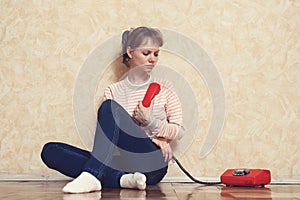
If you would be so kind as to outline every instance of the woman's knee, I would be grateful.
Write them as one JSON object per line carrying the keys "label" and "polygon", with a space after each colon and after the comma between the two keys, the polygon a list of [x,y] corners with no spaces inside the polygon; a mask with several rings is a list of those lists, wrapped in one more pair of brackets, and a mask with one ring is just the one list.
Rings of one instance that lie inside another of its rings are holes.
{"label": "woman's knee", "polygon": [[45,159],[51,150],[52,148],[53,150],[54,143],[53,142],[49,142],[45,144],[42,149],[41,153],[41,157],[44,161],[44,157]]}
{"label": "woman's knee", "polygon": [[109,99],[107,100],[106,100],[103,102],[102,103],[100,107],[98,109],[98,116],[99,118],[99,114],[100,116],[103,111],[105,111],[106,112],[111,110],[111,105],[113,101],[114,100]]}
{"label": "woman's knee", "polygon": [[45,144],[42,149],[41,154],[41,158],[44,163],[49,167],[51,167],[51,161],[53,156],[55,156],[55,150],[58,143],[56,142],[49,142]]}
{"label": "woman's knee", "polygon": [[121,107],[117,102],[111,99],[108,99],[104,101],[101,105],[98,110],[98,120],[99,118],[99,117],[105,115],[110,114],[114,115]]}

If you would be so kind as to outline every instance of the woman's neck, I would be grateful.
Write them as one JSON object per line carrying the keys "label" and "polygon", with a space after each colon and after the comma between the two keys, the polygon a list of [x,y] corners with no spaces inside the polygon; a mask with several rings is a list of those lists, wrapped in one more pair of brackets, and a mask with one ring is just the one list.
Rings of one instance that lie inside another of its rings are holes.
{"label": "woman's neck", "polygon": [[145,83],[150,79],[150,75],[147,73],[140,74],[132,73],[129,72],[128,75],[128,79],[132,84],[139,85]]}

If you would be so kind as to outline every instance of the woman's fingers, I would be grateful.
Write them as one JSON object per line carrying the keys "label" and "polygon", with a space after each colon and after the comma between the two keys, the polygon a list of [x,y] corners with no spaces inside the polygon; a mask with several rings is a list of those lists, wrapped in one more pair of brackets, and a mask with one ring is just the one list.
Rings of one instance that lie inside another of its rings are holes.
{"label": "woman's fingers", "polygon": [[168,162],[172,160],[173,154],[171,147],[169,145],[167,146],[166,147],[162,149],[162,153],[166,163],[167,162]]}
{"label": "woman's fingers", "polygon": [[133,113],[133,118],[137,121],[142,125],[145,126],[150,123],[150,119],[151,111],[152,107],[148,108],[143,107],[141,102],[140,101],[134,110]]}

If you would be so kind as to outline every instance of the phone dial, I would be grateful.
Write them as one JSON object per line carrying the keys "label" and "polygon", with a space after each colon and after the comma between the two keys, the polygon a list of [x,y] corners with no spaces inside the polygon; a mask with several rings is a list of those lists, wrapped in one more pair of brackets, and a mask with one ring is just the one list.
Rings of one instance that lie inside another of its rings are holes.
{"label": "phone dial", "polygon": [[233,171],[232,170],[232,175],[235,176],[244,176],[250,173],[250,170],[248,169],[237,169]]}

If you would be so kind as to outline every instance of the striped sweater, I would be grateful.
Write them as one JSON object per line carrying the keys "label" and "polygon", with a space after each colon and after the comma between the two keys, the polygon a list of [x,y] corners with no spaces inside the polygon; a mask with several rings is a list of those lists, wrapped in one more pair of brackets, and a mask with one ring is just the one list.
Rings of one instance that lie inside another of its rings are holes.
{"label": "striped sweater", "polygon": [[146,132],[152,140],[155,143],[162,148],[163,148],[171,141],[175,139],[180,139],[182,136],[182,112],[180,103],[178,97],[174,91],[172,83],[164,79],[151,77],[146,83],[140,85],[136,85],[130,82],[126,76],[126,78],[116,83],[112,84],[105,89],[104,96],[105,99],[112,99],[119,103],[132,117],[135,108],[138,104],[138,102],[142,101],[148,87],[151,82],[156,82],[160,84],[161,88],[159,94],[155,96],[153,104],[152,113],[152,119],[150,123],[147,127],[142,127]]}

